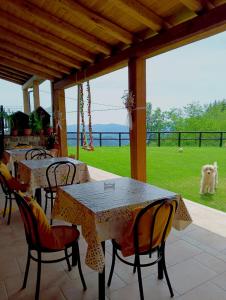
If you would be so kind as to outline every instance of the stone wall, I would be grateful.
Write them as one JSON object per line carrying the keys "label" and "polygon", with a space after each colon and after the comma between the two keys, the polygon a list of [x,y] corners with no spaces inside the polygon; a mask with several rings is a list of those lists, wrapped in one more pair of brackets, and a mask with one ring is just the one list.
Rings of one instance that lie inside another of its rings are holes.
{"label": "stone wall", "polygon": [[4,145],[5,149],[13,148],[19,144],[23,144],[35,146],[45,146],[46,138],[46,137],[41,135],[33,136],[6,136],[8,135],[4,136]]}

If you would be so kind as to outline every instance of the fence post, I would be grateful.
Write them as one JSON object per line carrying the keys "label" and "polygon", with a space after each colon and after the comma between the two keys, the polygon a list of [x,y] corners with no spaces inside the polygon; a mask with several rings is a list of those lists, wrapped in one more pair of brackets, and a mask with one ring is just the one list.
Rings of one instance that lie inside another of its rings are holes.
{"label": "fence post", "polygon": [[99,136],[99,146],[102,147],[102,133],[100,131]]}
{"label": "fence post", "polygon": [[223,132],[220,132],[220,142],[219,146],[222,147],[223,143]]}
{"label": "fence post", "polygon": [[121,147],[121,133],[119,133],[119,147]]}
{"label": "fence post", "polygon": [[160,147],[161,143],[161,132],[158,132],[158,147]]}
{"label": "fence post", "polygon": [[178,135],[178,147],[181,147],[181,132],[179,132]]}
{"label": "fence post", "polygon": [[202,137],[202,132],[200,132],[199,135],[199,147],[201,147]]}

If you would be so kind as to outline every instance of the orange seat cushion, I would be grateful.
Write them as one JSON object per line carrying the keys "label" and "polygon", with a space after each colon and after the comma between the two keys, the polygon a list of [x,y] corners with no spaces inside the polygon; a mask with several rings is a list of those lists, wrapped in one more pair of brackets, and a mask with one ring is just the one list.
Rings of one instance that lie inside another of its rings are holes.
{"label": "orange seat cushion", "polygon": [[[123,256],[129,256],[135,254],[134,243],[134,226],[137,215],[142,208],[135,208],[132,213],[132,218],[126,225],[120,237],[115,241],[119,246]],[[141,218],[139,224],[138,232],[139,248],[139,252],[142,253],[148,251],[150,248],[150,229],[153,225],[153,216],[155,211],[159,206],[156,205],[153,209],[149,209]],[[162,206],[156,216],[155,225],[153,234],[152,249],[153,249],[160,245],[162,238],[164,229],[168,219],[170,208],[169,204],[167,203],[163,206]],[[172,203],[174,208],[168,227],[165,238],[165,241],[168,236],[170,232],[172,226],[172,222],[174,215],[176,204],[175,200]]]}
{"label": "orange seat cushion", "polygon": [[[30,207],[37,222],[38,226],[38,232],[41,246],[45,249],[52,250],[62,250],[66,248],[64,247],[69,245],[78,239],[80,233],[79,232],[75,227],[60,225],[62,226],[50,226],[47,218],[43,210],[36,200],[35,200],[27,196],[23,198],[26,200]],[[33,237],[33,241],[35,244],[35,237]]]}
{"label": "orange seat cushion", "polygon": [[3,175],[6,180],[8,180],[12,178],[12,176],[6,165],[2,162],[0,162],[0,171],[2,175]]}

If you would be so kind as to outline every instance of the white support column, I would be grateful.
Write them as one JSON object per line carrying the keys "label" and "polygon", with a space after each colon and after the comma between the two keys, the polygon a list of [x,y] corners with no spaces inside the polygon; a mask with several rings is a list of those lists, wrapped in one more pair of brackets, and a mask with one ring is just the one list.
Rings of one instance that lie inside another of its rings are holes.
{"label": "white support column", "polygon": [[28,91],[28,89],[23,89],[23,99],[24,113],[29,114],[30,112],[30,101]]}

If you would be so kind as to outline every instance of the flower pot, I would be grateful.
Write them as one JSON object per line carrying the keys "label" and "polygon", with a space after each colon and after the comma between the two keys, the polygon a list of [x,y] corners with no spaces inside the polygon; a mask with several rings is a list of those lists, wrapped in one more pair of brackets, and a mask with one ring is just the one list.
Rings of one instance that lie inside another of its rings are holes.
{"label": "flower pot", "polygon": [[53,133],[53,128],[51,127],[48,128],[44,131],[46,131],[46,135],[48,135],[48,136]]}
{"label": "flower pot", "polygon": [[24,135],[26,136],[30,136],[32,133],[32,129],[28,128],[25,128],[24,131]]}
{"label": "flower pot", "polygon": [[13,136],[18,136],[18,130],[16,129],[12,129],[11,134]]}

